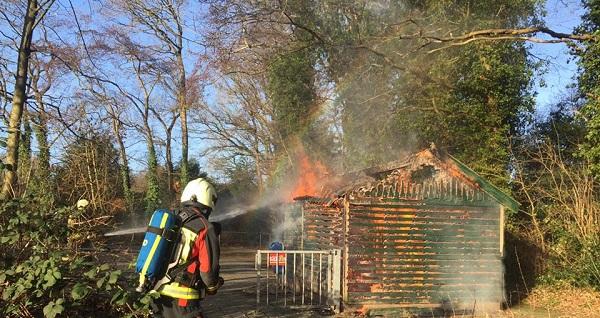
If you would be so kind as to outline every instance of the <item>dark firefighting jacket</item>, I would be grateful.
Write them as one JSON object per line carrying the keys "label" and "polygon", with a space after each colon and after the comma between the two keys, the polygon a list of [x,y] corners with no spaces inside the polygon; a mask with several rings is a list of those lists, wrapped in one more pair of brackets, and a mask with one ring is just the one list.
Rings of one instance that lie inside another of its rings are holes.
{"label": "dark firefighting jacket", "polygon": [[[199,299],[203,298],[206,290],[215,289],[219,283],[219,267],[220,248],[219,244],[220,226],[210,222],[202,215],[198,213],[194,213],[192,218],[185,222],[181,232],[181,239],[178,248],[179,255],[178,266],[169,271],[170,282],[161,286],[158,290],[161,295],[167,296],[184,300]],[[191,213],[189,210],[194,208],[184,208],[183,212]]]}

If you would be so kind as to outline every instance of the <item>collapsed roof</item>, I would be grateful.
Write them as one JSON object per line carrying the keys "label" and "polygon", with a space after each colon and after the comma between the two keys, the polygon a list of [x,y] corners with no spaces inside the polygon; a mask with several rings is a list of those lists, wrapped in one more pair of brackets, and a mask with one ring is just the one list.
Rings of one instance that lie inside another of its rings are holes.
{"label": "collapsed roof", "polygon": [[454,179],[473,190],[482,191],[506,208],[512,211],[517,211],[519,206],[518,202],[475,172],[466,165],[447,153],[437,150],[433,145],[432,147],[412,154],[400,160],[393,161],[333,178],[324,186],[319,198],[306,196],[297,198],[294,200],[302,201],[321,202],[325,204],[332,204],[337,200],[345,196],[354,196],[372,192],[378,189],[393,186],[397,195],[398,186],[402,187],[406,184],[419,184],[425,182],[429,184],[442,184]]}

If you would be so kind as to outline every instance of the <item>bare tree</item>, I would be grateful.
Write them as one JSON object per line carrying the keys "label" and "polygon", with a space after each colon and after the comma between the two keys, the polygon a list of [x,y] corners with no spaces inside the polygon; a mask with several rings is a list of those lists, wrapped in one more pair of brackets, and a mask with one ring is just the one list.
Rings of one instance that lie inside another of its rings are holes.
{"label": "bare tree", "polygon": [[157,84],[156,80],[148,82],[143,77],[142,61],[136,58],[132,62],[136,77],[143,94],[140,104],[134,104],[134,106],[138,112],[142,117],[143,127],[143,131],[146,138],[147,147],[148,173],[148,188],[146,194],[146,198],[147,210],[152,210],[156,208],[159,201],[158,176],[157,167],[158,169],[156,149],[155,146],[154,133],[150,123],[151,108],[151,99],[152,93]]}
{"label": "bare tree", "polygon": [[12,101],[12,106],[8,126],[7,153],[5,162],[6,166],[0,197],[4,199],[14,197],[15,193],[14,189],[17,181],[18,151],[19,145],[20,129],[24,106],[27,99],[27,82],[30,56],[31,54],[32,36],[36,27],[45,15],[54,2],[54,0],[44,0],[40,2],[37,0],[28,0],[23,23],[18,53],[16,77]]}
{"label": "bare tree", "polygon": [[124,140],[124,132],[125,128],[121,116],[119,104],[113,103],[107,103],[106,106],[111,118],[113,133],[117,142],[121,164],[120,169],[122,181],[122,185],[127,206],[127,207],[131,213],[134,209],[133,204],[133,193],[131,187],[130,171],[129,166],[129,161]]}
{"label": "bare tree", "polygon": [[[37,180],[38,193],[42,194],[47,197],[51,197],[54,195],[50,181],[50,143],[49,138],[50,120],[54,117],[51,112],[52,106],[49,106],[48,98],[51,89],[64,73],[54,57],[44,58],[44,44],[36,45],[38,51],[32,56],[30,72],[30,88],[35,104],[31,105],[31,118],[33,129],[37,143],[38,152],[35,162],[35,176]],[[48,40],[46,31],[44,27],[43,32],[43,42],[47,43]]]}
{"label": "bare tree", "polygon": [[169,109],[165,111],[158,110],[154,107],[150,108],[150,109],[162,126],[165,133],[165,154],[167,178],[167,195],[169,200],[173,200],[175,192],[173,175],[174,169],[173,161],[172,156],[172,139],[173,129],[177,120],[181,114],[175,110]]}
{"label": "bare tree", "polygon": [[130,171],[129,166],[129,161],[125,144],[125,133],[126,125],[123,119],[125,116],[127,103],[121,102],[121,95],[110,90],[106,86],[101,83],[96,83],[96,85],[88,85],[87,90],[91,95],[93,102],[106,110],[111,122],[111,128],[118,147],[120,163],[120,170],[123,192],[128,210],[133,212],[133,193],[131,187]]}
{"label": "bare tree", "polygon": [[151,35],[160,43],[160,47],[156,49],[159,52],[167,55],[173,66],[171,74],[171,83],[168,85],[173,92],[177,102],[181,127],[181,160],[180,179],[182,184],[186,184],[188,179],[188,107],[186,81],[186,69],[184,61],[184,40],[189,40],[184,34],[183,10],[185,6],[186,2],[182,0],[164,0],[160,1],[156,0],[151,1],[137,0],[130,1],[122,0],[116,1],[117,5],[131,17],[136,27],[141,27],[145,33]]}
{"label": "bare tree", "polygon": [[[466,8],[458,20],[446,21],[447,17],[436,16],[418,9],[405,10],[394,8],[392,4],[375,1],[371,5],[361,2],[347,2],[343,3],[324,1],[316,2],[315,7],[311,8],[317,22],[307,23],[305,17],[300,17],[292,10],[293,2],[284,1],[270,2],[253,2],[234,0],[205,1],[210,4],[211,22],[215,29],[210,33],[213,43],[227,49],[219,54],[227,58],[244,51],[252,51],[257,54],[262,51],[282,51],[289,45],[290,35],[297,31],[304,31],[309,36],[304,38],[302,46],[319,46],[330,52],[348,52],[345,54],[363,54],[379,59],[381,63],[398,71],[409,72],[429,81],[435,80],[418,68],[410,67],[407,62],[407,58],[423,56],[428,60],[430,55],[445,50],[478,42],[508,41],[526,42],[542,44],[567,43],[575,46],[584,41],[599,41],[598,35],[586,33],[565,33],[556,31],[544,25],[543,21],[536,18],[513,23],[512,27],[488,27],[496,26],[506,12],[492,16],[486,21],[480,21]],[[374,27],[378,30],[371,34],[361,25],[368,22],[367,13],[373,13],[382,18]],[[337,27],[345,27],[344,31],[332,29],[328,23],[343,20]],[[390,8],[387,14],[371,11],[378,6]],[[339,31],[345,32],[348,36],[340,36]],[[349,40],[354,36],[358,37],[357,41]]]}
{"label": "bare tree", "polygon": [[548,141],[539,141],[538,143],[521,147],[520,153],[513,165],[515,173],[514,181],[519,191],[524,197],[527,204],[522,211],[529,217],[533,230],[534,237],[542,249],[547,249],[546,237],[550,229],[557,225],[561,226],[574,238],[583,244],[596,239],[600,233],[600,204],[597,196],[598,184],[589,171],[588,163],[584,162],[576,163],[569,163],[563,156],[557,146]]}
{"label": "bare tree", "polygon": [[[50,161],[50,148],[48,144],[48,118],[46,102],[45,103],[44,97],[51,88],[53,79],[52,75],[48,75],[51,71],[48,65],[38,59],[34,58],[31,70],[31,88],[35,102],[37,107],[34,122],[34,130],[35,132],[39,150],[38,160],[38,170],[40,180],[49,179]],[[46,81],[42,83],[44,74],[46,74]]]}
{"label": "bare tree", "polygon": [[205,106],[197,119],[201,126],[200,132],[212,143],[209,148],[209,152],[218,153],[226,158],[246,157],[251,159],[255,166],[257,182],[260,190],[264,189],[263,181],[271,175],[276,159],[276,144],[282,142],[273,121],[273,109],[264,92],[265,77],[253,77],[238,73],[229,76],[224,80],[220,82],[219,89],[224,94],[218,103]]}

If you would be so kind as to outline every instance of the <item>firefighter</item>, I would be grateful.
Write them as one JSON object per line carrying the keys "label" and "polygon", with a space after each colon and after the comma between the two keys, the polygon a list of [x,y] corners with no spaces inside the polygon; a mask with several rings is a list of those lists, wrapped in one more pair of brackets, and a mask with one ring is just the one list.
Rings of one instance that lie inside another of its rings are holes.
{"label": "firefighter", "polygon": [[202,177],[191,181],[185,187],[181,196],[181,210],[179,215],[183,220],[187,220],[183,228],[180,244],[182,251],[179,262],[180,265],[169,271],[170,281],[157,289],[161,296],[154,301],[153,311],[156,317],[163,317],[167,318],[182,317],[189,318],[204,317],[202,313],[201,300],[206,294],[214,295],[223,283],[223,279],[219,276],[219,261],[220,249],[218,237],[220,228],[217,223],[207,222],[217,200],[216,189],[203,177]]}
{"label": "firefighter", "polygon": [[77,201],[76,206],[77,211],[69,214],[67,220],[67,226],[69,233],[67,239],[68,245],[72,248],[76,248],[90,238],[85,236],[85,230],[80,227],[82,219],[85,217],[85,213],[89,205],[89,201],[85,199],[81,199]]}

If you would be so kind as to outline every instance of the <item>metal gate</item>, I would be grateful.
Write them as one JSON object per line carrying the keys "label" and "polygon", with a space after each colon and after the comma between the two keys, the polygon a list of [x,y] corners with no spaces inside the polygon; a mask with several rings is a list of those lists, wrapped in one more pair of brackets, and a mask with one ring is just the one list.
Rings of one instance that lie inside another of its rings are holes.
{"label": "metal gate", "polygon": [[255,269],[257,274],[256,293],[257,310],[263,301],[265,306],[298,306],[327,307],[337,312],[341,303],[341,250],[312,251],[308,250],[283,250],[279,251],[267,250],[258,250],[255,259]]}

